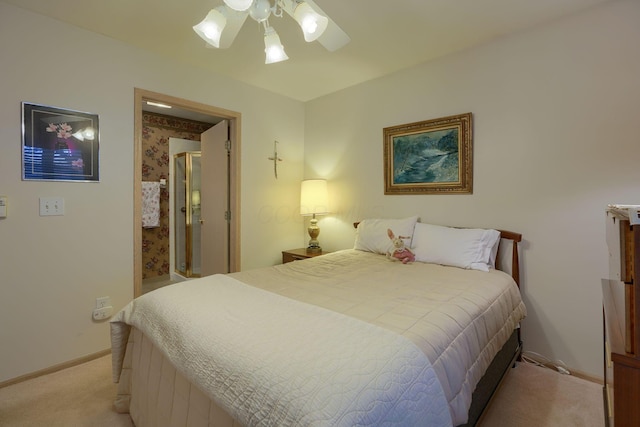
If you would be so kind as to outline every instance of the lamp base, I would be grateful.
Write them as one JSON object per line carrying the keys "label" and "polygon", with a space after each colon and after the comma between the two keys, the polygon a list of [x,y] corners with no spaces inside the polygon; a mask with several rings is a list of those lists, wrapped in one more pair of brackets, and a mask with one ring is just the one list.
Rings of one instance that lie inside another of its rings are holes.
{"label": "lamp base", "polygon": [[321,229],[317,225],[317,219],[314,213],[311,220],[310,219],[310,224],[307,230],[310,237],[309,244],[306,250],[307,253],[320,253],[322,250],[317,239]]}

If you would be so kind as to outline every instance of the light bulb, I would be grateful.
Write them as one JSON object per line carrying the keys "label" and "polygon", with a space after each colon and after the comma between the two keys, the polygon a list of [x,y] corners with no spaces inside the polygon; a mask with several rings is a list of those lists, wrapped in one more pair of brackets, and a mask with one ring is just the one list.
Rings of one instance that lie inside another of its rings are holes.
{"label": "light bulb", "polygon": [[317,30],[318,26],[316,19],[312,16],[306,16],[303,20],[301,24],[302,29],[306,32],[312,34]]}
{"label": "light bulb", "polygon": [[207,39],[213,40],[217,39],[221,36],[221,32],[220,32],[218,27],[211,23],[208,22],[204,24],[203,32]]}
{"label": "light bulb", "polygon": [[310,42],[315,40],[323,34],[328,25],[328,18],[319,14],[306,2],[301,2],[296,7],[293,16],[303,30],[305,41]]}

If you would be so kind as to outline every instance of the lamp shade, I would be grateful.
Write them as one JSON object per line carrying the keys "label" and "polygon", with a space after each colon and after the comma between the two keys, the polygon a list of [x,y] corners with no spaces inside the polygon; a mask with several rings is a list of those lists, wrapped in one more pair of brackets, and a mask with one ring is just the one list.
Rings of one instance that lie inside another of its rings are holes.
{"label": "lamp shade", "polygon": [[294,11],[293,17],[298,23],[302,29],[304,35],[305,41],[309,42],[314,41],[322,35],[326,29],[328,24],[328,18],[319,14],[306,2],[302,2],[297,5]]}
{"label": "lamp shade", "polygon": [[273,27],[268,27],[265,31],[265,35],[264,37],[266,58],[265,59],[265,64],[268,64],[280,62],[289,59],[284,50],[284,48],[280,41],[280,39]]}
{"label": "lamp shade", "polygon": [[224,0],[224,3],[232,9],[238,11],[246,11],[252,5],[253,1],[254,0]]}
{"label": "lamp shade", "polygon": [[313,180],[303,180],[301,186],[301,191],[300,214],[305,215],[324,214],[328,213],[328,199],[327,184],[326,180],[318,179]]}
{"label": "lamp shade", "polygon": [[220,48],[220,40],[224,27],[226,26],[227,20],[223,13],[224,8],[218,7],[220,8],[213,9],[209,12],[203,21],[193,27],[194,31],[205,41],[216,48]]}

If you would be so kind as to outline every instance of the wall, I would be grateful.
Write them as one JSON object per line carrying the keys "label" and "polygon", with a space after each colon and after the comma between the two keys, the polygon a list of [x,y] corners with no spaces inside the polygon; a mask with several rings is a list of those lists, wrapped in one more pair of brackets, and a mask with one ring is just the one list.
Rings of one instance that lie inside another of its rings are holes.
{"label": "wall", "polygon": [[[90,318],[96,297],[109,295],[116,310],[125,305],[133,296],[133,175],[134,87],[208,104],[242,113],[241,189],[242,263],[243,269],[279,263],[281,249],[302,246],[304,237],[299,216],[277,216],[273,200],[286,212],[292,212],[298,203],[299,183],[303,174],[303,137],[304,109],[301,103],[142,51],[118,42],[0,2],[0,55],[5,59],[0,62],[0,194],[8,197],[8,217],[0,220],[0,382],[104,350],[110,347],[108,322],[96,323]],[[23,101],[97,113],[100,120],[100,183],[21,181],[21,105]],[[59,196],[65,199],[65,216],[39,217],[38,198],[44,196]],[[280,141],[279,179],[273,178],[273,164],[266,159],[272,154],[274,139]]]}
{"label": "wall", "polygon": [[[455,226],[494,227],[523,233],[522,253],[523,295],[529,314],[522,327],[526,349],[563,361],[571,368],[602,378],[601,292],[599,279],[607,276],[608,267],[605,237],[605,209],[608,203],[639,203],[640,147],[637,124],[640,113],[640,24],[640,2],[620,1],[551,24],[329,95],[306,104],[305,155],[305,178],[328,178],[335,214],[320,221],[322,246],[330,250],[353,247],[353,221],[369,217],[398,217],[419,214],[423,222]],[[474,189],[472,195],[384,195],[382,137],[384,127],[468,112],[474,114]]]}

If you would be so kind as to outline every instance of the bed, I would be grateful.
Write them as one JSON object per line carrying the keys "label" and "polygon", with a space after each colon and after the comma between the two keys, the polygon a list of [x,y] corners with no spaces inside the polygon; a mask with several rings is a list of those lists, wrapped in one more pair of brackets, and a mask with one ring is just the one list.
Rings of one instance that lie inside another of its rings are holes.
{"label": "bed", "polygon": [[[414,217],[395,220],[364,220],[358,224],[354,248],[276,266],[207,277],[162,288],[131,301],[111,322],[114,382],[119,383],[115,406],[119,412],[129,412],[136,426],[279,426],[475,425],[499,383],[521,351],[519,323],[527,314],[517,286],[519,273],[517,247],[520,234],[493,230],[460,229],[422,224]],[[417,261],[406,264],[391,259],[386,229],[393,229],[415,253]],[[493,266],[509,263],[510,275]],[[498,252],[499,245],[511,249],[511,256]]]}

